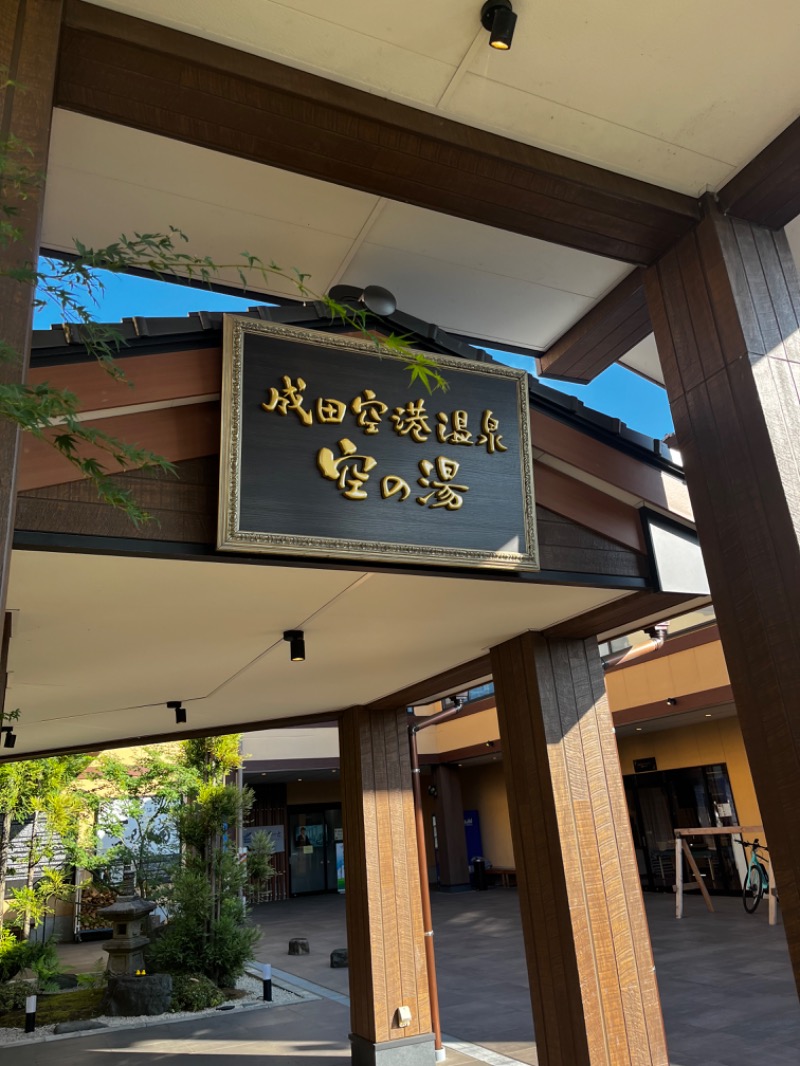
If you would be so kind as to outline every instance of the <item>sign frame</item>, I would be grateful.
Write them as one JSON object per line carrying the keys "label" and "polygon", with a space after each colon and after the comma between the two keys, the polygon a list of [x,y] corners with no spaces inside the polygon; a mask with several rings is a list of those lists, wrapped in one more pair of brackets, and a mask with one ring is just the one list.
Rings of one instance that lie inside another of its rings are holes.
{"label": "sign frame", "polygon": [[446,379],[448,372],[479,374],[507,379],[515,383],[520,452],[519,467],[525,550],[518,552],[414,544],[244,530],[240,525],[242,454],[243,387],[246,334],[257,334],[346,353],[408,363],[418,352],[412,348],[402,352],[368,340],[226,314],[223,318],[222,402],[217,550],[240,552],[344,561],[349,563],[372,562],[467,568],[496,571],[536,571],[540,569],[535,510],[528,382],[527,371],[503,365],[425,352],[418,353],[434,363]]}

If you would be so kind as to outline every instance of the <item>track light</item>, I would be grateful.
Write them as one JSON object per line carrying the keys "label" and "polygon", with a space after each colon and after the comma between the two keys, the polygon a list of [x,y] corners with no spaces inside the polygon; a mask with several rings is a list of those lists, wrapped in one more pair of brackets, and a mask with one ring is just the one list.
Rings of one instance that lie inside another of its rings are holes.
{"label": "track light", "polygon": [[486,0],[481,10],[481,22],[483,26],[490,34],[490,46],[497,50],[510,50],[517,17],[512,8],[511,0]]}
{"label": "track light", "polygon": [[677,698],[671,697],[666,699],[666,702],[668,706],[674,706],[678,703]]}
{"label": "track light", "polygon": [[17,737],[13,730],[13,726],[4,726],[0,728],[0,732],[4,732],[6,735],[4,741],[4,747],[11,749],[15,748]]}
{"label": "track light", "polygon": [[178,700],[167,702],[167,707],[175,711],[175,720],[178,725],[187,723],[187,711],[182,705],[182,701]]}
{"label": "track light", "polygon": [[305,661],[305,647],[304,632],[299,630],[284,631],[283,639],[290,643],[290,660],[293,662],[301,662]]}

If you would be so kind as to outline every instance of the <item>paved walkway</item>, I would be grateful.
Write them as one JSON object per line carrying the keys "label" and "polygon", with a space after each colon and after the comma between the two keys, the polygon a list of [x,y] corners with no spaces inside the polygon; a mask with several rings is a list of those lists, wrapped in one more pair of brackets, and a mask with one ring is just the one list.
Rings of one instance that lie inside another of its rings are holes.
{"label": "paved walkway", "polygon": [[[672,895],[650,896],[646,899],[673,1066],[739,1066],[746,1061],[765,1066],[797,1066],[800,1061],[800,1013],[782,927],[769,928],[765,911],[747,917],[737,899],[716,899],[717,914],[709,915],[699,899],[687,899],[687,918],[675,922]],[[256,915],[263,932],[258,957],[296,979],[316,987],[322,998],[291,1006],[73,1039],[0,1049],[0,1061],[23,1066],[88,1066],[149,1066],[203,1066],[220,1066],[220,1057],[261,1057],[271,1066],[289,1066],[300,1061],[348,1064],[347,970],[329,969],[329,953],[345,944],[344,898],[329,895],[258,907]],[[537,1062],[515,889],[434,896],[434,916],[441,1010],[450,1066],[484,1062],[497,1066]],[[100,954],[96,944],[63,947],[73,966],[91,963]],[[287,956],[288,939],[306,935],[312,948],[309,956]]]}

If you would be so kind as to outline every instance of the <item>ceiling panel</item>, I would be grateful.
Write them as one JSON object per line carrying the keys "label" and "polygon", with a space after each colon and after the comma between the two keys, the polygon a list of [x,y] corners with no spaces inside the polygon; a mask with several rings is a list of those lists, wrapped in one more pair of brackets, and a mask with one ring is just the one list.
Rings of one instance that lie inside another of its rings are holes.
{"label": "ceiling panel", "polygon": [[467,265],[473,270],[524,281],[596,299],[612,288],[630,271],[630,267],[616,261],[470,222],[403,203],[384,201],[384,206],[364,239],[371,245],[404,251],[433,260],[433,269],[452,264]]}
{"label": "ceiling panel", "polygon": [[544,348],[581,316],[594,302],[585,297],[525,282],[515,278],[483,273],[470,268],[366,243],[357,252],[341,278],[343,283],[361,286],[368,283],[383,285],[395,294],[400,308],[451,331],[483,339],[497,346],[518,344],[533,348]]}
{"label": "ceiling panel", "polygon": [[[10,650],[7,706],[21,708],[17,753],[159,735],[175,726],[165,701],[183,699],[188,711],[187,729],[215,728],[304,715],[369,702],[486,653],[487,648],[529,628],[540,629],[627,594],[612,590],[570,588],[504,581],[405,574],[370,574],[231,562],[205,562],[16,551],[13,555],[8,604],[14,616]],[[287,628],[305,629],[307,662],[291,664],[282,633]]]}
{"label": "ceiling panel", "polygon": [[[71,251],[76,235],[87,245],[101,246],[116,239],[121,232],[167,232],[172,225],[182,230],[190,239],[180,250],[211,257],[219,264],[237,264],[246,250],[291,271],[295,268],[312,275],[310,283],[315,292],[325,292],[378,199],[369,195],[87,117],[56,110],[48,171],[42,241],[46,248]],[[291,282],[272,276],[266,281],[251,277],[254,290],[298,297],[298,290]],[[219,272],[218,280],[237,285],[238,279],[234,268]]]}
{"label": "ceiling panel", "polygon": [[800,27],[800,6],[789,0],[708,0],[700,6],[687,0],[634,5],[628,0],[609,0],[600,6],[592,0],[515,0],[518,21],[512,49],[506,53],[493,52],[479,23],[480,1],[430,0],[341,0],[335,5],[322,5],[313,0],[242,0],[233,6],[200,0],[101,0],[100,5],[191,32],[428,110],[442,108],[464,122],[695,195],[709,186],[716,188],[756,154],[798,115],[800,72],[795,53]]}

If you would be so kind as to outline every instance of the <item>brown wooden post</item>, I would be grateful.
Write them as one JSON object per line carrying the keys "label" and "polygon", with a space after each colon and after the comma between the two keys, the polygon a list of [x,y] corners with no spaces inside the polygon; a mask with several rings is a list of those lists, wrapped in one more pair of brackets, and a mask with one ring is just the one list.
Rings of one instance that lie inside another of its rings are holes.
{"label": "brown wooden post", "polygon": [[548,639],[537,633],[525,633],[491,650],[491,656],[509,800],[509,807],[539,1064],[551,1066],[666,1066],[668,1059],[653,960],[617,752],[596,641]]}
{"label": "brown wooden post", "polygon": [[784,233],[723,216],[708,199],[705,220],[646,274],[646,293],[667,388],[743,736],[774,866],[795,978],[800,990],[800,737],[800,377],[800,286]]}
{"label": "brown wooden post", "polygon": [[464,821],[463,804],[460,779],[457,769],[446,764],[433,767],[432,780],[437,792],[435,807],[437,818],[437,851],[439,867],[439,881],[442,888],[449,889],[469,886],[469,873]]}
{"label": "brown wooden post", "polygon": [[[340,746],[351,1011],[351,1038],[353,1063],[379,1064],[385,1059],[392,1062],[403,1048],[402,1064],[426,1066],[434,1062],[434,1046],[425,960],[408,737],[408,718],[404,710],[381,712],[352,707],[343,714],[340,727]],[[410,1024],[400,1027],[399,1007],[410,1009]]]}
{"label": "brown wooden post", "polygon": [[[6,146],[13,137],[22,149],[13,155],[33,173],[44,174],[47,163],[55,72],[63,0],[3,0],[0,11],[0,141]],[[29,354],[33,289],[0,276],[0,339],[22,356],[22,361],[0,360],[0,384],[24,382]],[[0,421],[0,618],[5,608],[9,564],[14,527],[17,470],[19,453],[19,432],[8,422]],[[36,264],[40,242],[43,190],[36,192],[26,200],[18,198],[7,183],[0,191],[4,206],[18,207],[19,213],[13,221],[21,231],[20,240],[0,249],[0,271],[26,263]]]}

